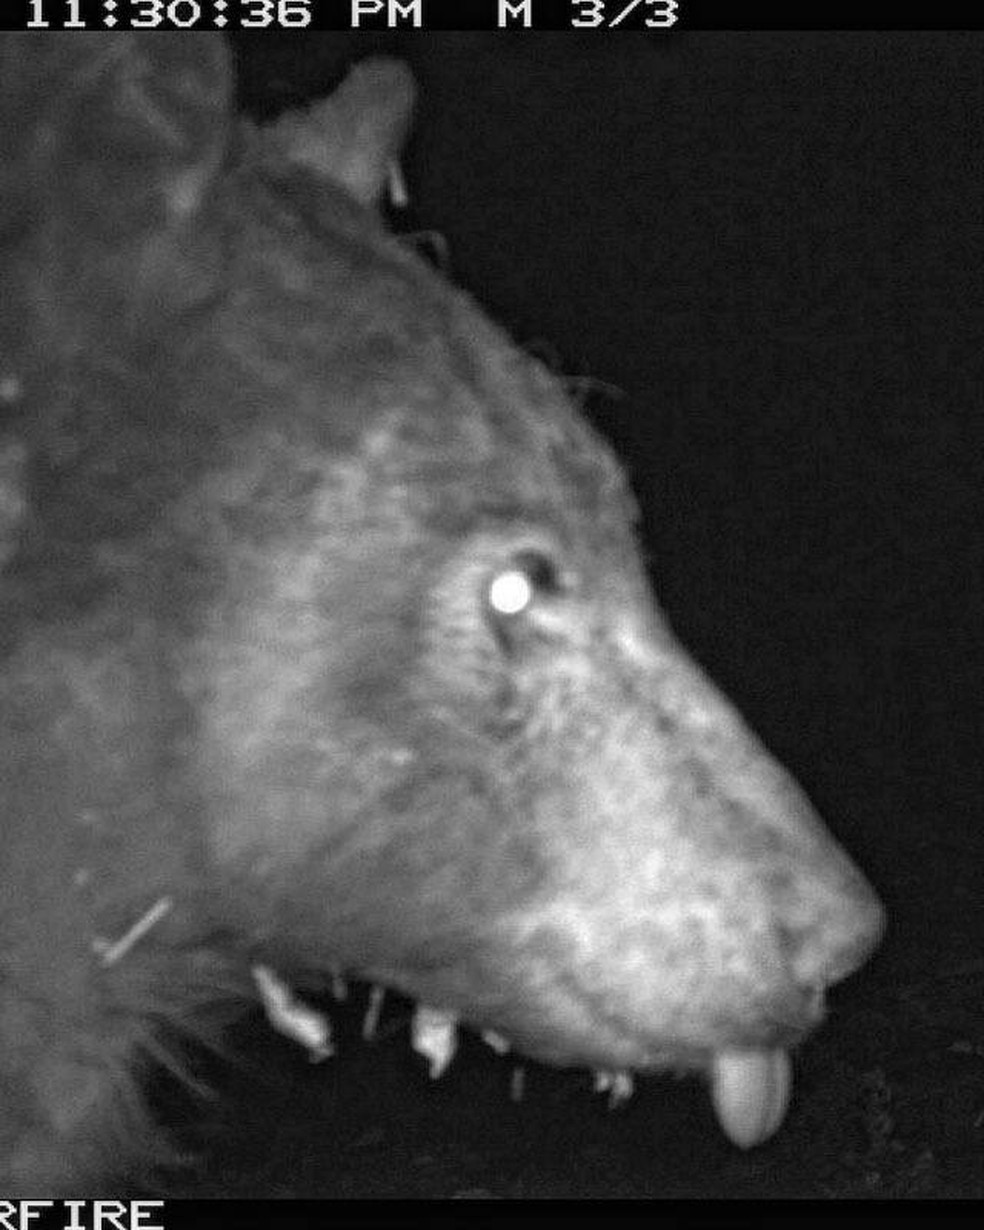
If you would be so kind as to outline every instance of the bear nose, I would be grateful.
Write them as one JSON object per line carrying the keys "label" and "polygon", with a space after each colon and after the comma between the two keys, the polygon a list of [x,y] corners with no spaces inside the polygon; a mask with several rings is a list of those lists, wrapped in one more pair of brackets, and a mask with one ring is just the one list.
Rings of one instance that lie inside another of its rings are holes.
{"label": "bear nose", "polygon": [[790,971],[800,985],[828,985],[841,981],[861,967],[881,941],[886,927],[886,914],[881,902],[860,873],[852,866],[835,882],[813,879],[805,882],[798,893],[795,909],[788,910],[780,925]]}

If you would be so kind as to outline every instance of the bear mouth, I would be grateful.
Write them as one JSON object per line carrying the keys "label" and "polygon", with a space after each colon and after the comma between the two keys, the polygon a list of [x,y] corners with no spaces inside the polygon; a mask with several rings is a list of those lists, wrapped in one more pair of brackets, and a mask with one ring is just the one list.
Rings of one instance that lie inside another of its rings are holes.
{"label": "bear mouth", "polygon": [[[721,1130],[739,1148],[748,1149],[766,1142],[780,1128],[789,1106],[793,1084],[792,1064],[788,1048],[756,1046],[719,1049],[676,1056],[676,1067],[703,1069],[709,1080],[711,1103]],[[334,1055],[330,1019],[296,996],[291,989],[269,966],[255,965],[251,971],[271,1027],[303,1046],[313,1061],[321,1061]],[[411,1048],[427,1061],[431,1079],[439,1079],[452,1061],[457,1048],[459,1017],[453,1012],[420,1005],[414,1010],[411,1025]],[[633,1068],[594,1068],[594,1091],[608,1093],[611,1106],[630,1098],[633,1090]],[[384,991],[376,986],[371,993],[362,1035],[372,1038]],[[514,1049],[509,1038],[493,1030],[481,1030],[482,1040],[500,1056]],[[638,1069],[673,1066],[672,1061],[641,1064]]]}
{"label": "bear mouth", "polygon": [[[784,1047],[749,1047],[717,1050],[677,1059],[675,1066],[702,1070],[709,1080],[711,1103],[720,1128],[732,1143],[744,1150],[765,1142],[780,1128],[789,1106],[794,1082],[790,1052]],[[414,1014],[411,1032],[411,1046],[428,1060],[432,1079],[439,1078],[455,1055],[458,1022],[455,1014],[419,1006]],[[594,1067],[594,1091],[608,1093],[611,1106],[630,1098],[634,1088],[633,1069]],[[500,1055],[513,1049],[509,1039],[494,1031],[484,1030],[481,1034],[482,1040]],[[638,1070],[666,1067],[663,1061],[642,1066]]]}

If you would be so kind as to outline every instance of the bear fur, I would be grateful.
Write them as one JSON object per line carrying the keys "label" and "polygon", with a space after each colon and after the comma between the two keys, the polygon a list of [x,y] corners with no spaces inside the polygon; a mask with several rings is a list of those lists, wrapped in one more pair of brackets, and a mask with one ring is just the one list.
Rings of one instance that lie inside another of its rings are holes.
{"label": "bear fur", "polygon": [[555,379],[384,225],[377,205],[408,126],[414,85],[402,65],[380,59],[358,66],[327,100],[260,131],[234,118],[227,51],[217,35],[9,35],[0,44],[0,796],[4,855],[0,869],[0,1187],[7,1195],[84,1195],[165,1156],[139,1090],[155,1064],[180,1065],[180,1038],[211,1038],[257,994],[257,968],[305,986],[339,968],[392,987],[548,1062],[623,1071],[671,1066],[708,1071],[724,1128],[742,1144],[773,1131],[785,1103],[781,1055],[821,1019],[824,988],[861,964],[883,927],[879,902],[794,785],[676,642],[651,597],[634,534],[635,508],[622,469]]}

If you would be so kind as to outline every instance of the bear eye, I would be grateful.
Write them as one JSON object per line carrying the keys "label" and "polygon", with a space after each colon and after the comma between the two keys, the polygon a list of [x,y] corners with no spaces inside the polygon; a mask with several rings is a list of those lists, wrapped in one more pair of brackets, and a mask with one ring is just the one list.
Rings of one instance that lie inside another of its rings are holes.
{"label": "bear eye", "polygon": [[518,615],[529,608],[539,598],[556,595],[561,587],[557,567],[549,556],[539,551],[524,551],[517,554],[509,565],[498,572],[490,583],[488,591],[489,606],[495,614],[507,617]]}

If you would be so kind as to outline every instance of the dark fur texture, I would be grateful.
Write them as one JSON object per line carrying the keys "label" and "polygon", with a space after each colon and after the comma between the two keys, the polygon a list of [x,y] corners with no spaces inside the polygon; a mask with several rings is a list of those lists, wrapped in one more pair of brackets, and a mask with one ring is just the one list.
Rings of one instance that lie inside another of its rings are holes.
{"label": "dark fur texture", "polygon": [[[0,1184],[6,1193],[79,1193],[155,1146],[137,1094],[143,1065],[164,1060],[175,1032],[212,1037],[233,1007],[253,994],[249,965],[262,960],[294,976],[347,967],[498,1032],[545,1060],[620,1068],[707,1064],[718,1049],[788,1045],[819,1019],[819,989],[859,965],[882,926],[878,903],[796,789],[674,641],[650,600],[632,533],[633,505],[618,464],[575,412],[560,384],[383,228],[371,204],[404,130],[412,86],[399,66],[378,62],[356,72],[332,100],[263,134],[232,124],[224,47],[209,36],[8,37],[0,50],[3,119],[0,500],[0,754],[4,855],[0,872]],[[514,568],[532,581],[530,604],[510,617],[489,603],[491,578]],[[157,921],[128,947],[112,948],[146,917]]]}

